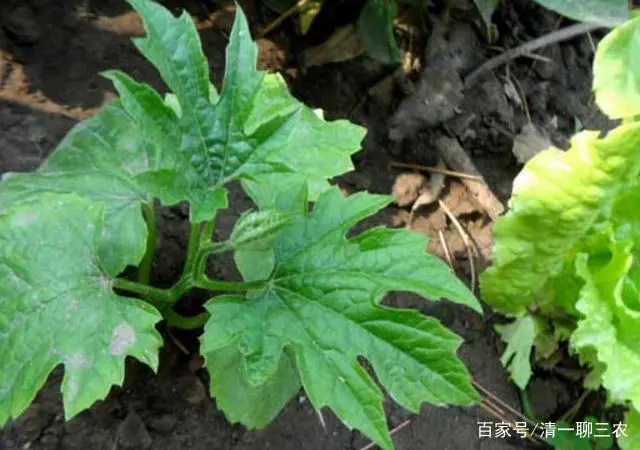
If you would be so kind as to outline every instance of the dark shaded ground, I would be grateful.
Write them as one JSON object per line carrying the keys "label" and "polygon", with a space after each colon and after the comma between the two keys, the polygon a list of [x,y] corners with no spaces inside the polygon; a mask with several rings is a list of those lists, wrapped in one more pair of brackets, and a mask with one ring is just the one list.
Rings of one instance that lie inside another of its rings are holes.
{"label": "dark shaded ground", "polygon": [[[420,164],[434,163],[433,137],[440,131],[457,136],[502,202],[507,200],[513,179],[519,168],[511,152],[513,137],[527,121],[525,109],[507,95],[506,81],[515,79],[526,100],[532,121],[546,130],[557,145],[565,145],[578,120],[587,128],[602,125],[602,117],[595,112],[590,92],[590,67],[593,50],[587,35],[540,51],[548,62],[524,58],[481,79],[479,83],[465,91],[451,118],[425,129],[413,129],[400,143],[388,140],[389,121],[406,93],[397,84],[387,97],[368,97],[367,90],[390,72],[363,55],[349,62],[311,68],[304,74],[297,67],[297,57],[303,46],[322,41],[330,32],[317,28],[307,42],[291,42],[291,28],[286,26],[260,42],[260,67],[283,72],[295,94],[309,105],[324,109],[328,118],[348,118],[370,129],[362,151],[354,158],[357,170],[336,180],[347,191],[364,190],[388,194],[398,172],[389,168],[391,160]],[[5,0],[0,7],[0,173],[34,169],[76,121],[89,117],[115,94],[108,83],[97,75],[99,71],[114,67],[163,89],[153,68],[140,57],[128,39],[143,34],[139,20],[121,0],[97,1]],[[62,371],[58,368],[27,413],[0,431],[0,449],[121,449],[319,449],[359,449],[368,443],[356,432],[350,432],[325,411],[326,430],[302,393],[268,429],[254,433],[229,424],[206,395],[206,376],[193,355],[185,355],[168,338],[158,375],[130,360],[125,387],[113,389],[109,397],[66,424],[63,420],[58,384]],[[477,381],[519,410],[519,400],[498,360],[502,347],[491,331],[491,316],[483,317],[447,303],[429,303],[409,294],[395,293],[386,300],[391,305],[416,308],[437,317],[466,339],[460,353]],[[478,440],[477,421],[496,420],[479,409],[427,407],[394,437],[398,449],[495,449],[524,448],[526,440]],[[564,25],[559,17],[523,0],[501,7],[494,17],[499,33],[498,46],[510,47]],[[155,265],[156,285],[170,285],[181,269],[187,232],[186,209],[178,207],[162,210],[160,249]],[[214,81],[219,85],[223,74],[225,38],[232,21],[232,8],[215,9],[215,2],[185,2],[197,20]],[[442,197],[476,241],[485,257],[490,257],[490,222],[459,181],[449,179]],[[580,391],[571,381],[555,373],[540,372],[529,396],[544,417],[557,417],[572,405]],[[431,236],[430,251],[443,255],[437,232],[441,229],[463,278],[469,280],[470,271],[463,242],[440,209],[428,207],[416,219],[412,227]],[[218,221],[218,234],[227,235],[248,201],[241,191],[232,188],[232,207]],[[365,224],[401,226],[409,215],[405,209],[391,207]],[[241,2],[255,31],[274,15],[250,1]],[[212,276],[230,279],[236,276],[231,260],[210,261]],[[473,61],[479,62],[496,53],[475,33]],[[411,416],[388,400],[389,424],[393,428]],[[195,353],[197,342],[193,334],[174,335]],[[196,307],[203,298],[196,293],[186,303]],[[331,26],[331,14],[322,23]],[[413,49],[419,57],[423,49]]]}

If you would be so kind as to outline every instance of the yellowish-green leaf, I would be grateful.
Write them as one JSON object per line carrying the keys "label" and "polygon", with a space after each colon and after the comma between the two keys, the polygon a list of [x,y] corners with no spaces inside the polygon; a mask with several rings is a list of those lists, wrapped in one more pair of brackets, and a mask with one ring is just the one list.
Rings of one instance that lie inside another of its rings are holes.
{"label": "yellowish-green leaf", "polygon": [[500,326],[496,325],[496,329],[501,335],[503,340],[507,342],[507,346],[501,358],[502,364],[509,369],[512,378],[516,385],[521,389],[525,389],[530,379],[532,372],[530,359],[533,345],[537,335],[535,320],[531,315],[524,315],[512,323]]}
{"label": "yellowish-green leaf", "polygon": [[608,27],[618,26],[629,18],[629,5],[627,0],[536,0],[536,2],[560,14],[571,18],[578,21],[593,23]]}
{"label": "yellowish-green leaf", "polygon": [[513,195],[509,202],[510,211],[496,222],[493,231],[495,240],[494,265],[481,275],[481,286],[484,299],[499,311],[512,315],[524,315],[527,305],[554,302],[547,297],[555,288],[549,284],[564,271],[566,261],[572,261],[576,251],[597,231],[593,228],[601,219],[609,217],[618,196],[636,182],[640,169],[640,123],[622,125],[601,139],[595,131],[584,131],[574,136],[567,152],[551,149],[540,153],[530,160],[514,181]]}
{"label": "yellowish-green leaf", "polygon": [[613,401],[617,403],[631,402],[634,408],[640,408],[640,353],[638,345],[640,341],[640,311],[632,309],[627,305],[631,300],[637,302],[638,291],[626,285],[627,275],[633,263],[633,257],[630,251],[630,244],[613,243],[611,260],[603,267],[590,267],[588,255],[580,254],[576,261],[578,274],[585,279],[586,283],[575,306],[583,316],[571,338],[571,347],[578,352],[591,348],[599,362],[605,366],[601,376],[603,386],[607,389]]}
{"label": "yellowish-green leaf", "polygon": [[627,118],[640,114],[640,17],[636,17],[613,30],[599,43],[594,62],[594,76],[593,87],[598,105],[611,119]]}

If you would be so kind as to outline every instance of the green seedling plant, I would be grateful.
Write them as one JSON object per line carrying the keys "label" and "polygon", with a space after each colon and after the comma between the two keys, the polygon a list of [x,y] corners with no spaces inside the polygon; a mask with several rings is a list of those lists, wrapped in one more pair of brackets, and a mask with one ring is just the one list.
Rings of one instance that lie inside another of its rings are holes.
{"label": "green seedling plant", "polygon": [[599,43],[595,57],[593,87],[597,104],[611,118],[622,122],[606,135],[598,131],[582,130],[573,137],[568,152],[550,148],[531,159],[515,179],[509,212],[494,224],[494,264],[481,277],[481,289],[484,299],[497,310],[513,318],[512,322],[497,328],[508,345],[501,361],[509,367],[514,382],[524,390],[532,374],[531,360],[547,359],[559,349],[559,342],[568,342],[570,349],[589,370],[584,382],[585,388],[595,390],[605,387],[610,403],[626,406],[626,436],[621,434],[618,444],[624,450],[640,449],[640,221],[640,16],[615,28]]}
{"label": "green seedling plant", "polygon": [[[425,253],[426,238],[408,231],[375,227],[347,239],[346,234],[354,225],[385,207],[392,198],[362,192],[346,197],[327,181],[352,168],[350,155],[359,149],[365,130],[344,120],[329,121],[291,96],[282,77],[256,69],[257,53],[245,16],[238,7],[226,54],[226,66],[221,93],[210,82],[208,67],[194,23],[185,12],[178,18],[151,0],[128,0],[141,16],[147,34],[133,43],[159,73],[169,90],[165,95],[117,70],[104,73],[120,95],[93,117],[75,126],[36,172],[7,174],[0,184],[0,427],[21,414],[30,404],[52,370],[63,364],[62,394],[66,419],[71,419],[124,381],[124,360],[129,355],[157,370],[162,337],[156,327],[163,321],[181,329],[203,329],[200,349],[210,376],[210,392],[228,419],[251,428],[263,428],[303,387],[314,409],[330,408],[347,426],[360,430],[383,449],[393,449],[382,405],[383,387],[398,404],[418,413],[421,403],[470,405],[479,401],[467,371],[455,354],[461,339],[438,322],[415,311],[384,307],[380,300],[389,291],[411,291],[433,300],[446,298],[481,312],[477,299],[441,260]],[[167,206],[185,202],[189,205],[190,232],[184,271],[174,286],[164,290],[149,284],[156,242],[155,210],[158,203]],[[212,241],[216,214],[228,206],[226,184],[238,181],[257,207],[239,217],[228,241]],[[208,259],[230,251],[243,281],[214,280],[206,273]],[[186,317],[174,309],[182,296],[196,287],[213,292],[203,314]],[[137,266],[137,280],[123,277],[123,271]],[[366,370],[359,358],[369,362]]]}

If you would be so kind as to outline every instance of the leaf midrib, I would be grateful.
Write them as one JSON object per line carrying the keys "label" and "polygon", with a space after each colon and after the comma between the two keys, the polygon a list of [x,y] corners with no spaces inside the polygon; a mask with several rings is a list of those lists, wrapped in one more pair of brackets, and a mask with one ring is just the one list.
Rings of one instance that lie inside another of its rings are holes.
{"label": "leaf midrib", "polygon": [[[420,367],[425,367],[420,361],[415,359],[412,355],[408,354],[391,343],[381,338],[364,327],[359,323],[324,304],[312,298],[304,296],[300,293],[275,285],[273,291],[280,290],[320,306],[331,314],[337,315],[358,328],[362,328],[366,333],[373,337],[378,341],[409,358]],[[305,322],[299,318],[295,311],[295,308],[289,306],[284,300],[285,296],[274,295],[279,299],[284,308],[290,311],[298,320],[298,321],[309,337],[309,332],[305,326]],[[457,386],[453,385],[443,376],[439,373],[429,369],[430,373],[434,374],[443,381],[446,385],[467,397],[467,393],[457,388]],[[322,351],[322,347],[312,340],[314,346]],[[447,404],[447,399],[440,399]],[[430,388],[428,391],[433,392]],[[343,353],[344,356],[349,356]]]}
{"label": "leaf midrib", "polygon": [[[178,99],[180,103],[185,102],[192,114],[186,114],[184,110],[182,116],[185,120],[188,116],[189,118],[188,122],[195,122],[196,126],[195,126],[201,146],[198,148],[207,164],[207,172],[206,177],[209,183],[212,183],[211,163],[208,157],[206,142],[202,130],[202,124],[196,107],[191,101],[190,96],[185,95],[184,98],[180,98]],[[174,79],[179,80],[183,91],[186,92],[185,86],[182,82],[182,77],[177,75],[177,71],[170,56],[166,50],[166,46],[163,46],[163,51],[167,57],[165,59]],[[164,40],[158,32],[152,21],[145,21],[145,23],[154,34],[158,40],[164,44]],[[148,36],[145,40],[150,39]],[[191,165],[191,161],[189,161],[189,165]],[[173,19],[177,21],[180,19]]]}
{"label": "leaf midrib", "polygon": [[[287,255],[285,259],[276,262],[273,272],[276,275],[281,266],[289,262],[295,258],[300,254],[306,252],[307,249],[323,241],[332,233],[340,232],[340,244],[349,246],[352,245],[357,245],[347,239],[344,235],[347,230],[363,219],[370,216],[381,209],[385,204],[370,206],[338,225],[340,226],[329,228],[320,234],[315,236],[299,248]],[[315,220],[315,209],[312,213],[306,212],[300,219],[305,221],[304,228],[305,233],[309,228],[309,223]],[[295,222],[292,226],[296,226]]]}
{"label": "leaf midrib", "polygon": [[[316,349],[323,357],[327,363],[326,365],[330,367],[337,378],[343,376],[343,375],[339,368],[335,365],[331,359],[326,357],[325,351],[312,336],[313,336],[308,329],[304,325],[304,321],[299,316],[296,309],[291,307],[285,302],[283,298],[273,291],[280,289],[286,292],[292,292],[287,290],[274,286],[276,288],[271,290],[276,298],[280,299],[280,304],[286,309],[290,311],[292,315],[296,318],[298,322],[307,335],[308,339]],[[367,413],[368,408],[364,408],[362,404],[358,402],[361,410],[368,419],[374,424],[377,417],[373,417]],[[351,383],[345,383],[355,399],[359,399],[357,392],[354,388]],[[327,400],[324,400],[321,405],[317,405],[318,407],[329,406]],[[375,393],[382,397],[382,393],[379,388],[375,387],[376,391]],[[380,398],[378,402],[382,403],[382,398]],[[295,342],[291,344],[295,346]]]}

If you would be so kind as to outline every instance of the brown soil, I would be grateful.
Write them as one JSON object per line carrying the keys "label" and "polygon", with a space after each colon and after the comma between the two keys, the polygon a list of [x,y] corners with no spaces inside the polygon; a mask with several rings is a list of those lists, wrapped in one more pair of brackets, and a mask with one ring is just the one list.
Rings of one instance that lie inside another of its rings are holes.
{"label": "brown soil", "polygon": [[[513,138],[527,121],[524,108],[506,94],[507,77],[516,81],[525,98],[533,122],[546,130],[557,145],[564,146],[578,119],[587,128],[606,124],[594,108],[590,91],[593,48],[587,35],[540,51],[549,62],[523,58],[482,78],[477,84],[462,92],[452,113],[424,111],[402,101],[407,95],[399,85],[378,98],[366,94],[368,89],[389,74],[389,69],[366,57],[311,68],[303,73],[298,66],[300,51],[327,38],[330,28],[352,21],[361,2],[337,1],[306,41],[295,39],[289,23],[259,42],[261,68],[282,71],[296,96],[311,106],[324,109],[327,118],[347,118],[369,128],[363,150],[354,157],[357,170],[335,180],[347,191],[367,190],[374,193],[390,193],[395,177],[403,171],[389,168],[392,161],[431,165],[435,164],[434,138],[441,133],[457,136],[500,200],[507,202],[513,178],[520,168],[511,152]],[[109,83],[97,74],[104,69],[118,68],[163,90],[155,70],[137,53],[129,38],[143,34],[139,20],[122,0],[2,0],[0,14],[0,172],[34,170],[75,123],[90,116],[115,95]],[[310,449],[359,449],[368,443],[359,433],[349,431],[325,411],[325,429],[302,392],[267,430],[251,431],[228,423],[206,394],[206,375],[193,355],[184,355],[168,337],[158,375],[134,361],[129,361],[125,386],[113,389],[108,397],[66,424],[63,419],[58,385],[63,371],[57,369],[26,413],[0,431],[0,449],[121,449]],[[494,317],[489,313],[484,318],[447,302],[429,303],[408,293],[393,293],[386,300],[388,304],[415,308],[437,317],[466,339],[459,353],[479,383],[519,410],[520,401],[498,359],[503,346],[491,331]],[[410,424],[394,435],[397,449],[496,449],[523,448],[530,444],[523,440],[478,440],[477,421],[496,420],[477,408],[439,408],[424,406],[420,415],[413,416],[387,400],[388,422],[392,428],[411,418]],[[526,1],[505,2],[493,17],[499,32],[498,46],[510,47],[563,26],[561,18]],[[232,2],[193,1],[170,5],[187,7],[196,18],[214,82],[219,85],[223,76],[225,44],[233,15]],[[179,274],[184,257],[187,226],[184,206],[162,209],[160,247],[155,266],[155,285],[169,286]],[[448,177],[441,196],[478,245],[485,266],[490,258],[491,222],[458,179]],[[441,209],[434,205],[419,209],[411,227],[431,237],[429,250],[444,257],[439,231],[443,234],[459,276],[470,281],[470,268],[464,243]],[[578,386],[554,373],[540,371],[530,393],[547,417],[557,417],[573,404],[579,392]],[[219,237],[226,235],[249,202],[240,190],[232,187],[230,199],[233,205],[217,222]],[[410,209],[391,206],[361,226],[376,225],[405,226]],[[473,32],[473,42],[466,42],[468,65],[475,65],[495,53],[481,37]],[[273,18],[273,14],[257,3],[245,0],[242,4],[255,31]],[[210,272],[218,278],[232,279],[237,276],[230,259],[211,260]],[[198,347],[195,333],[173,333],[173,337],[195,353]],[[204,300],[197,292],[185,300],[185,309],[194,311]],[[436,80],[412,75],[419,91],[423,85],[433,88]],[[389,130],[398,128],[400,139],[389,139]],[[401,122],[391,120],[403,110]],[[467,16],[462,15],[457,22],[465,23]],[[453,24],[445,25],[455,36]]]}

